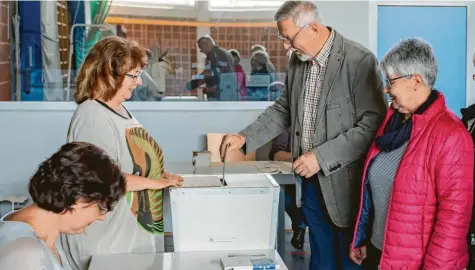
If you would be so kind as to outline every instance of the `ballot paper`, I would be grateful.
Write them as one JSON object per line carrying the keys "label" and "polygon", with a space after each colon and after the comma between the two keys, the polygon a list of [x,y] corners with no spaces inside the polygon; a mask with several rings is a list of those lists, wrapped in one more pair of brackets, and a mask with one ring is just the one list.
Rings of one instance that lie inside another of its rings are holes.
{"label": "ballot paper", "polygon": [[248,258],[235,257],[229,258],[231,257],[222,257],[221,260],[221,265],[223,270],[253,270],[253,266],[251,262],[250,262]]}
{"label": "ballot paper", "polygon": [[256,168],[262,173],[291,173],[292,171],[292,165],[290,162],[274,161],[269,161],[265,162],[257,162],[256,164]]}
{"label": "ballot paper", "polygon": [[223,270],[270,270],[279,269],[279,265],[274,262],[271,258],[265,257],[242,256],[238,256],[230,257],[232,256],[221,257],[221,265]]}
{"label": "ballot paper", "polygon": [[188,176],[184,177],[183,185],[179,188],[184,188],[203,187],[222,187],[222,184],[219,177],[217,176],[205,176],[198,175],[194,176]]}

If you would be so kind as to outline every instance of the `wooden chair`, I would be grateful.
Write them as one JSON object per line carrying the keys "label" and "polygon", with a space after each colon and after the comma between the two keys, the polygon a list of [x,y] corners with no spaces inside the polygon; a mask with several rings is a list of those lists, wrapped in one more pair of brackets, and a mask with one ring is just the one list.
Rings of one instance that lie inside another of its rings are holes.
{"label": "wooden chair", "polygon": [[[207,150],[211,152],[211,162],[222,162],[220,155],[220,147],[223,137],[227,134],[223,133],[207,133]],[[226,161],[232,162],[245,161],[256,161],[256,152],[252,152],[245,155],[240,151],[236,150],[237,151],[228,152],[226,156]]]}

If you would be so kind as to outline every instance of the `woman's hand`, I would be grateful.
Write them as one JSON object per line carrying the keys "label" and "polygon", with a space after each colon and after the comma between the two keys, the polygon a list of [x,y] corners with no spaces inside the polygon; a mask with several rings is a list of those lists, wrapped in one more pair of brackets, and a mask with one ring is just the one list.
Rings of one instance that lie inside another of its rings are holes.
{"label": "woman's hand", "polygon": [[171,186],[175,187],[183,185],[183,179],[182,177],[165,171],[162,177],[157,179],[152,179],[130,174],[126,174],[126,179],[127,191],[139,191],[149,189],[155,190],[156,189],[163,189]]}
{"label": "woman's hand", "polygon": [[183,178],[181,176],[171,173],[167,171],[164,171],[163,176],[162,178],[156,179],[150,179],[151,181],[149,189],[163,189],[169,187],[175,187],[182,186],[183,182]]}
{"label": "woman's hand", "polygon": [[355,249],[352,249],[350,246],[350,257],[353,262],[359,265],[361,265],[361,264],[366,257],[366,246],[363,246]]}
{"label": "woman's hand", "polygon": [[183,183],[183,178],[176,176],[178,177],[168,178],[150,179],[150,184],[148,189],[153,189],[151,190],[159,189],[163,189],[169,187],[177,187],[182,185]]}
{"label": "woman's hand", "polygon": [[163,177],[166,179],[178,178],[182,180],[180,181],[183,181],[183,178],[180,176],[169,172],[165,170],[164,169]]}

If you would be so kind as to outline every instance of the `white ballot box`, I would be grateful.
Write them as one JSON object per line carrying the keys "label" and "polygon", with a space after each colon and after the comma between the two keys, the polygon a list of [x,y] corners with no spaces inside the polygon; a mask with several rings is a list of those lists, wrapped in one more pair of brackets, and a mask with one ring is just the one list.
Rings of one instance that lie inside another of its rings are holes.
{"label": "white ballot box", "polygon": [[233,250],[254,250],[259,249],[266,250],[275,248],[276,241],[279,194],[279,186],[270,174],[227,174],[223,182],[222,177],[214,175],[194,175],[184,176],[184,186],[170,189],[171,213],[172,217],[174,249],[175,252],[192,251]]}

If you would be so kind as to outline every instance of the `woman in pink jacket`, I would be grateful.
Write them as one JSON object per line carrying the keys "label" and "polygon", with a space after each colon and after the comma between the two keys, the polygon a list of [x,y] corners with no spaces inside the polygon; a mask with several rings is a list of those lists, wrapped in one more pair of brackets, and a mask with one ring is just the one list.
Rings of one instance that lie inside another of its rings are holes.
{"label": "woman in pink jacket", "polygon": [[468,260],[467,234],[471,216],[473,196],[474,147],[470,136],[459,119],[447,108],[444,97],[441,93],[434,89],[438,68],[430,45],[419,39],[408,39],[399,43],[384,56],[380,65],[386,76],[385,92],[391,97],[391,107],[369,150],[364,169],[360,207],[350,254],[351,259],[366,269],[443,270],[460,270],[466,268]]}

